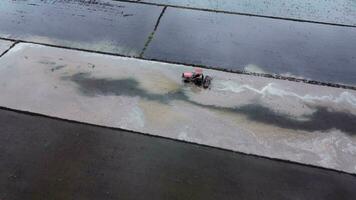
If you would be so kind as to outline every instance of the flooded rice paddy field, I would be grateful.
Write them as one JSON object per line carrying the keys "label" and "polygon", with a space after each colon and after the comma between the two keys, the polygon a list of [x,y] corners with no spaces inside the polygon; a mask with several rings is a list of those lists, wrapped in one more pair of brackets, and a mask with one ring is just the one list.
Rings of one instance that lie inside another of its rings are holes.
{"label": "flooded rice paddy field", "polygon": [[[180,74],[185,71],[193,71],[192,67],[140,60],[136,59],[103,55],[30,44],[18,44],[13,48],[0,60],[1,70],[0,92],[4,94],[0,100],[2,106],[56,117],[105,126],[121,128],[135,131],[253,154],[311,164],[352,173],[356,173],[356,164],[354,160],[356,142],[354,136],[356,132],[356,91],[251,76],[234,74],[212,70],[204,70],[214,78],[211,88],[207,90],[182,83]],[[10,77],[17,77],[16,81]]]}
{"label": "flooded rice paddy field", "polygon": [[[356,5],[354,0],[330,1],[266,1],[244,0],[239,1],[221,0],[142,0],[133,2],[105,0],[2,0],[0,4],[0,156],[0,199],[147,199],[147,196],[157,199],[355,199],[356,149],[356,76],[355,37]],[[209,90],[182,82],[181,73],[194,70],[194,66],[204,67],[204,73],[214,78]]]}
{"label": "flooded rice paddy field", "polygon": [[[281,10],[281,13],[274,13],[273,16],[284,17],[283,11],[290,13],[299,12],[301,18],[306,20],[312,16],[331,16],[342,21],[349,17],[356,21],[356,17],[351,14],[354,7],[352,1],[338,2],[339,8],[331,2],[316,1],[309,3],[303,1],[291,2],[283,4],[277,1],[260,3],[252,1],[247,2],[223,1],[163,1],[156,5],[105,0],[95,1],[64,0],[56,1],[52,0],[40,1],[29,0],[19,1],[4,0],[0,2],[0,37],[8,39],[19,40],[70,48],[131,56],[152,60],[207,66],[227,70],[241,71],[277,75],[334,84],[341,84],[355,86],[356,66],[355,48],[356,34],[355,27],[346,27],[314,23],[241,15],[211,12],[173,7],[163,8],[168,5],[181,5],[202,8],[228,7],[237,9],[243,5],[256,5],[250,9],[261,12]],[[276,5],[284,6],[291,9],[282,9]],[[326,19],[329,23],[333,23],[332,19]],[[299,11],[292,11],[297,7]],[[316,7],[321,10],[315,11]]]}
{"label": "flooded rice paddy field", "polygon": [[205,9],[231,12],[273,17],[280,18],[295,19],[299,20],[320,22],[356,26],[356,1],[352,0],[341,0],[337,1],[333,0],[317,0],[313,1],[303,0],[291,0],[287,1],[277,0],[266,0],[262,1],[256,0],[241,0],[237,1],[227,0],[140,0],[143,2],[173,5],[174,6],[181,6],[201,9]]}
{"label": "flooded rice paddy field", "polygon": [[87,1],[63,0],[56,1],[52,0],[40,1],[33,0],[17,1],[10,1],[6,0],[0,2],[0,37],[17,40],[22,40],[62,46],[129,55],[130,56],[138,56],[144,47],[147,38],[153,29],[163,7],[156,6],[140,5],[122,2],[103,0],[91,2]]}

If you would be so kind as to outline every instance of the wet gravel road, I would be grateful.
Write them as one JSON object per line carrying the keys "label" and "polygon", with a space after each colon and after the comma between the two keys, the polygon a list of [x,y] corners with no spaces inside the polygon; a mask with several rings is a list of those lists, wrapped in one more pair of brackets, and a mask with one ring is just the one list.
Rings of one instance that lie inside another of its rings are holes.
{"label": "wet gravel road", "polygon": [[288,199],[356,199],[356,180],[354,176],[316,168],[248,156],[221,150],[165,139],[128,132],[63,121],[4,110],[0,110],[0,130],[1,134],[0,147],[0,199],[6,200],[25,199],[137,199]]}

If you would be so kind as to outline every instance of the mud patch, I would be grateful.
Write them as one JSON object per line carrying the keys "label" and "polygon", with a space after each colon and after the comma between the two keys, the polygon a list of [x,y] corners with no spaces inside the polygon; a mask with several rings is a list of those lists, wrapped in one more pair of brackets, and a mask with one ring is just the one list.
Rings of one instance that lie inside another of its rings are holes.
{"label": "mud patch", "polygon": [[[177,91],[181,89],[181,85],[158,72],[156,73],[150,73],[146,74],[142,77],[140,77],[140,87],[147,91],[150,91],[151,93],[160,94],[166,94],[168,93]],[[150,79],[145,78],[147,77],[155,77],[155,79],[150,78]]]}
{"label": "mud patch", "polygon": [[184,118],[184,117],[181,113],[177,112],[176,112],[168,105],[153,101],[140,101],[139,103],[139,107],[143,110],[145,117],[146,121],[150,123],[147,124],[157,124],[161,127],[169,127],[174,126],[179,120],[180,124]]}
{"label": "mud patch", "polygon": [[61,69],[66,67],[66,65],[59,65],[54,67],[50,70],[53,72]]}

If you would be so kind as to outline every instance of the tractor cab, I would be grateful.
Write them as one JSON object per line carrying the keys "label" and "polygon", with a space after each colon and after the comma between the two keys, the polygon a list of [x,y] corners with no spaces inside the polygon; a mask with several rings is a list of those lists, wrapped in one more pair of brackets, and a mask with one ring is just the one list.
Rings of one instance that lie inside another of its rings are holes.
{"label": "tractor cab", "polygon": [[182,78],[184,82],[189,83],[193,83],[198,86],[203,86],[204,88],[208,88],[210,85],[212,78],[209,76],[204,76],[203,71],[201,68],[196,68],[195,67],[194,72],[185,72],[182,74]]}

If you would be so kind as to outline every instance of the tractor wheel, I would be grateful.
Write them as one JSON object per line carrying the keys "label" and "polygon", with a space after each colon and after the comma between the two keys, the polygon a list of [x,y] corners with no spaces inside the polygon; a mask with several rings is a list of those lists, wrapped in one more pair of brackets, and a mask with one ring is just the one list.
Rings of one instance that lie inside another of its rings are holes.
{"label": "tractor wheel", "polygon": [[209,87],[211,83],[212,78],[210,76],[206,76],[203,82],[203,86],[205,89],[209,88]]}

